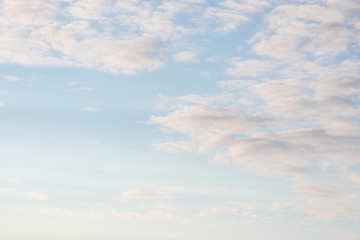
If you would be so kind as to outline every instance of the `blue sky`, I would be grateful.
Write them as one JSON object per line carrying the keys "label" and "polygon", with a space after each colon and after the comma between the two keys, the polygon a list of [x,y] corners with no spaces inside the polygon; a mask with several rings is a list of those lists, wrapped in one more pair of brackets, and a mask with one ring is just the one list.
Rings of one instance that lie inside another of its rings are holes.
{"label": "blue sky", "polygon": [[210,1],[203,0],[161,1],[122,0],[2,0],[0,4],[0,207],[0,238],[6,240],[57,240],[128,239],[184,240],[251,239],[261,240],[346,239],[360,239],[360,147],[360,123],[359,119],[360,87],[360,2],[356,0],[232,0]]}

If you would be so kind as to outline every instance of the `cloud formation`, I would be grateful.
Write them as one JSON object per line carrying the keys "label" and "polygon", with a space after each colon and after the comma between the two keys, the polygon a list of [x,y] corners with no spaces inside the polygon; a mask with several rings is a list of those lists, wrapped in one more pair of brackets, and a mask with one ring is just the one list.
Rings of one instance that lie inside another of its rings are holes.
{"label": "cloud formation", "polygon": [[[224,72],[230,76],[239,78],[218,82],[222,89],[218,95],[182,96],[170,99],[163,96],[160,100],[171,112],[162,116],[151,116],[149,123],[158,124],[163,131],[178,136],[178,140],[165,141],[155,145],[158,149],[171,152],[180,151],[195,151],[213,154],[212,163],[232,163],[244,169],[253,171],[265,176],[292,176],[295,181],[334,172],[338,176],[353,171],[359,163],[360,145],[359,103],[360,93],[360,59],[358,58],[360,30],[357,23],[358,15],[354,14],[359,8],[359,4],[349,0],[340,7],[338,1],[330,1],[326,4],[287,4],[276,6],[266,17],[264,29],[256,34],[249,42],[254,58],[244,60],[236,56],[228,60],[230,65]],[[311,182],[300,183],[292,188],[295,194],[306,198],[317,196],[331,197],[337,195]],[[332,205],[340,209],[346,207],[358,209],[354,201],[339,205],[335,197],[324,208],[336,218],[350,217],[346,214],[334,213],[331,209]],[[348,189],[351,184],[348,179],[341,178],[340,182]],[[317,181],[321,182],[325,179],[320,176]],[[233,96],[225,99],[219,96]],[[324,198],[315,200],[322,202]]]}
{"label": "cloud formation", "polygon": [[[199,61],[195,52],[177,48],[183,44],[183,40],[209,31],[208,26],[213,23],[217,25],[217,31],[225,33],[237,29],[240,24],[249,20],[249,16],[258,12],[272,5],[267,1],[252,1],[244,0],[240,1],[228,0],[211,3],[204,1],[180,1],[168,0],[160,2],[154,1],[141,1],[126,0],[122,1],[106,0],[80,0],[76,1],[60,0],[40,0],[30,1],[22,0],[16,1],[4,0],[0,6],[0,43],[2,47],[0,51],[0,63],[14,63],[33,66],[64,66],[93,68],[112,73],[132,75],[139,71],[152,71],[164,67],[166,62],[165,52],[176,50],[171,54],[176,62],[189,62]],[[189,16],[190,25],[177,20],[184,16]]]}
{"label": "cloud formation", "polygon": [[161,44],[177,34],[181,36],[186,29],[173,23],[172,18],[178,13],[185,10],[189,3],[166,2],[157,6],[145,1],[119,1],[104,0],[90,1],[86,0],[72,1],[61,0],[57,1],[40,0],[32,1],[16,1],[4,0],[0,6],[0,16],[1,26],[0,43],[2,47],[0,51],[0,62],[7,63],[18,63],[26,65],[39,65],[76,66],[99,69],[105,71],[116,73],[133,74],[137,71],[144,70],[152,71],[164,65],[164,61],[161,55],[164,49]]}

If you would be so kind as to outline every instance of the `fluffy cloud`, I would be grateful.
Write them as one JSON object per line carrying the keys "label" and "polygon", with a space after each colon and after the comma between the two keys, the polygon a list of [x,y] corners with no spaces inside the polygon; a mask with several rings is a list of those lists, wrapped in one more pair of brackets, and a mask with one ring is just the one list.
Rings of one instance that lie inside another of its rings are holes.
{"label": "fluffy cloud", "polygon": [[351,42],[358,38],[359,33],[351,30],[355,16],[347,16],[346,11],[337,7],[333,4],[328,4],[328,6],[311,4],[304,4],[302,5],[283,5],[276,7],[266,19],[268,26],[267,31],[257,34],[253,40],[255,42],[253,49],[257,54],[272,57],[280,60],[295,61],[311,57],[326,58],[333,57],[347,50]]}
{"label": "fluffy cloud", "polygon": [[197,58],[196,60],[197,54],[195,52],[189,51],[184,51],[182,52],[176,53],[173,57],[174,61],[179,62],[198,62]]}

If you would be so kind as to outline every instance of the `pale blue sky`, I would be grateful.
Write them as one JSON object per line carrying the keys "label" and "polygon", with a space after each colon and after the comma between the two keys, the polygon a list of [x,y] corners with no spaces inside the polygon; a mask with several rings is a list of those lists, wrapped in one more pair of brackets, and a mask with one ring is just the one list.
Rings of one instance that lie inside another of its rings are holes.
{"label": "pale blue sky", "polygon": [[174,0],[152,1],[130,0],[2,0],[0,7],[0,240],[93,240],[97,239],[156,240],[240,240],[320,240],[360,239],[360,118],[360,2],[356,0],[224,0],[218,1],[196,0]]}

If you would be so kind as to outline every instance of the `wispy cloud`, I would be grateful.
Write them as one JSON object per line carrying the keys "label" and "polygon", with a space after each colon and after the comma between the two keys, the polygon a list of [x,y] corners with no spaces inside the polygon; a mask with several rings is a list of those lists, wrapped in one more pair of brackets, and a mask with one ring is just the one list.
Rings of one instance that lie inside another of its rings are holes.
{"label": "wispy cloud", "polygon": [[256,76],[264,74],[267,71],[271,70],[276,67],[277,64],[275,62],[256,60],[239,60],[236,58],[229,60],[232,66],[232,67],[226,69],[226,73],[229,75],[237,77],[248,76]]}
{"label": "wispy cloud", "polygon": [[85,111],[91,111],[89,112],[94,111],[100,111],[100,109],[99,108],[91,107],[85,107],[80,110]]}
{"label": "wispy cloud", "polygon": [[17,196],[20,196],[24,197],[37,199],[39,200],[43,200],[48,199],[48,195],[36,192],[23,192],[13,188],[0,188],[0,192],[7,193]]}
{"label": "wispy cloud", "polygon": [[71,89],[68,91],[76,92],[80,91],[78,92],[85,91],[93,91],[96,89],[92,87],[79,87],[81,88],[77,88]]}
{"label": "wispy cloud", "polygon": [[16,82],[20,80],[21,79],[17,76],[13,75],[6,75],[8,76],[4,76],[3,79],[6,81],[12,82]]}
{"label": "wispy cloud", "polygon": [[209,7],[205,13],[205,17],[209,19],[213,19],[217,21],[220,25],[217,30],[224,33],[236,30],[241,23],[249,21],[249,15],[261,11],[265,7],[271,6],[270,5],[269,1],[252,1],[246,0],[242,1],[228,0],[223,1],[219,1],[217,6],[213,7]]}
{"label": "wispy cloud", "polygon": [[168,198],[169,196],[168,194],[161,192],[156,192],[148,191],[141,189],[133,189],[135,190],[131,190],[123,192],[119,195],[120,199],[141,199],[164,198]]}

